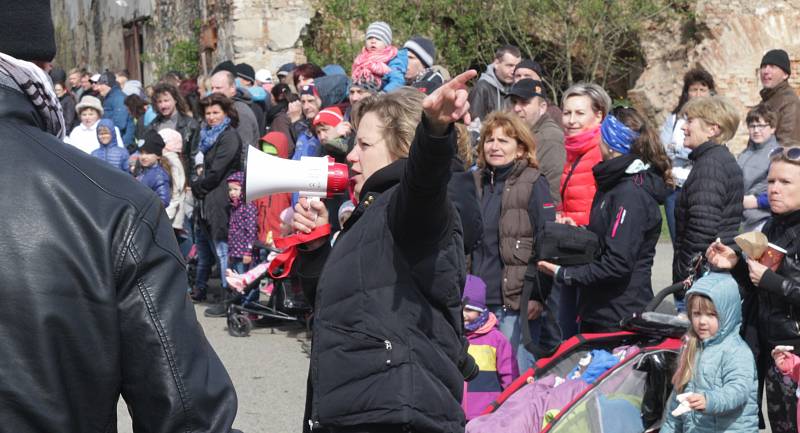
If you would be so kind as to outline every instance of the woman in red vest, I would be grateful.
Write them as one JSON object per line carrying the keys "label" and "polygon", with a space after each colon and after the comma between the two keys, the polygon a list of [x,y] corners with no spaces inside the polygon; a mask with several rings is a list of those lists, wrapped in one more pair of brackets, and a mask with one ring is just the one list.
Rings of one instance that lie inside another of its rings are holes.
{"label": "woman in red vest", "polygon": [[[562,199],[557,217],[558,222],[583,226],[588,225],[592,203],[597,187],[592,168],[603,159],[600,150],[600,126],[611,106],[611,99],[603,88],[593,83],[580,83],[572,86],[565,92],[562,99],[563,113],[562,121],[565,129],[565,147],[567,156],[561,179],[560,195]],[[577,293],[574,287],[554,287],[554,292],[560,292],[559,309],[559,322],[562,329],[562,337],[566,339],[577,333]]]}

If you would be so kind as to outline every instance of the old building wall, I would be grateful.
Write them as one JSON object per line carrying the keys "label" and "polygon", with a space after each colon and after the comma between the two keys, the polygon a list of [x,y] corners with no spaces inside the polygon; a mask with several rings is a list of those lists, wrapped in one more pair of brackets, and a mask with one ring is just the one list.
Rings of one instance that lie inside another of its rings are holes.
{"label": "old building wall", "polygon": [[209,70],[217,63],[225,59],[249,63],[257,69],[265,67],[275,72],[279,66],[287,62],[305,62],[300,38],[313,13],[309,0],[53,0],[52,7],[58,45],[57,64],[66,68],[85,66],[94,71],[123,69],[125,65],[124,25],[137,20],[142,20],[142,59],[145,83],[154,81],[157,67],[167,56],[170,46],[179,41],[192,41],[200,47],[198,32],[203,23],[213,22],[216,33],[216,45],[214,50],[207,53],[206,65]]}
{"label": "old building wall", "polygon": [[[682,89],[682,76],[690,67],[699,66],[713,75],[719,93],[729,98],[737,105],[743,120],[748,109],[760,102],[759,90],[761,86],[758,74],[761,58],[766,51],[775,48],[782,48],[788,52],[793,66],[793,72],[789,82],[796,88],[800,87],[800,78],[797,73],[800,66],[800,34],[797,30],[800,19],[800,0],[767,0],[756,3],[745,0],[699,0],[695,6],[695,19],[693,34],[687,35],[687,23],[667,23],[644,33],[641,38],[648,65],[633,89],[629,91],[629,97],[635,106],[641,108],[660,123],[676,105]],[[747,131],[742,121],[737,135],[730,146],[734,152],[740,152],[747,143]]]}

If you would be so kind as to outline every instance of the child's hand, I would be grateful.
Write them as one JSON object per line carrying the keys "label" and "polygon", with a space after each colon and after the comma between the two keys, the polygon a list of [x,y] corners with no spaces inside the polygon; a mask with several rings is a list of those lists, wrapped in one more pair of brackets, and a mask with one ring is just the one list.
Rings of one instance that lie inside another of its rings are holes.
{"label": "child's hand", "polygon": [[686,400],[689,404],[689,407],[693,410],[697,410],[701,411],[705,410],[706,406],[706,400],[703,394],[694,393],[687,396]]}
{"label": "child's hand", "polygon": [[776,365],[781,372],[785,372],[786,370],[784,366],[786,362],[789,358],[794,348],[793,346],[776,346],[771,353]]}

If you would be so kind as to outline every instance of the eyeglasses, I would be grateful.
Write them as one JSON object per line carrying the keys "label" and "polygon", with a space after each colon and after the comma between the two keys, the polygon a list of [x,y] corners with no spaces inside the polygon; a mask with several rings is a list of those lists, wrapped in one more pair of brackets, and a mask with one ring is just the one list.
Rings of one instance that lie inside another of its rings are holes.
{"label": "eyeglasses", "polygon": [[791,161],[800,161],[800,147],[776,147],[770,151],[769,156],[771,160],[777,159],[782,156]]}
{"label": "eyeglasses", "polygon": [[751,130],[762,130],[771,125],[767,124],[750,124],[746,127]]}

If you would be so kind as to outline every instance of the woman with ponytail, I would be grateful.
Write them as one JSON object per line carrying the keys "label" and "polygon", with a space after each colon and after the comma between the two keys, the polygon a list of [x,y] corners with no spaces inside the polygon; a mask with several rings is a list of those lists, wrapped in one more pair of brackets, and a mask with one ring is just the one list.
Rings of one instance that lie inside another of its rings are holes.
{"label": "woman with ponytail", "polygon": [[738,284],[728,273],[711,273],[697,281],[687,295],[687,301],[690,324],[672,381],[673,391],[667,402],[661,433],[686,432],[758,432],[756,367],[752,353],[740,335],[739,331],[742,318]]}
{"label": "woman with ponytail", "polygon": [[653,128],[634,109],[619,107],[606,116],[597,131],[601,138],[599,148],[603,160],[592,169],[597,188],[587,228],[598,235],[602,246],[601,255],[591,263],[585,265],[559,266],[543,261],[539,262],[540,270],[555,277],[563,292],[573,290],[578,293],[577,314],[581,319],[579,332],[605,332],[618,330],[622,319],[642,310],[652,297],[651,274],[656,245],[660,235],[662,220],[659,207],[663,202],[672,184],[669,161]]}

